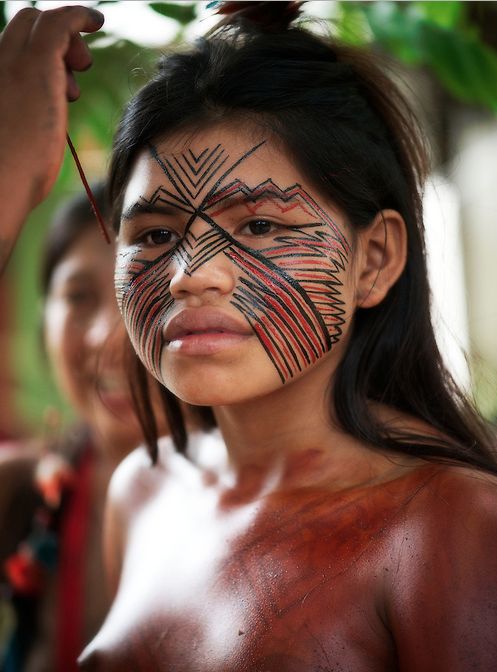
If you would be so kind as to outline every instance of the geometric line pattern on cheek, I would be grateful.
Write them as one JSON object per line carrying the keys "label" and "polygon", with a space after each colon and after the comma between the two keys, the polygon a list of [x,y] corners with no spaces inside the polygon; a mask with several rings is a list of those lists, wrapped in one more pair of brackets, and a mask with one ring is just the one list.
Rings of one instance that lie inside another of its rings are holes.
{"label": "geometric line pattern on cheek", "polygon": [[253,328],[266,352],[276,368],[282,382],[286,382],[305,366],[313,363],[331,348],[331,339],[319,314],[294,282],[290,278],[286,278],[276,267],[271,268],[266,260],[262,260],[239,247],[226,253],[229,258],[244,272],[233,294],[232,304],[242,312]]}
{"label": "geometric line pattern on cheek", "polygon": [[163,329],[165,321],[173,303],[170,291],[170,277],[169,268],[171,253],[167,253],[150,262],[144,261],[135,261],[124,273],[116,271],[116,285],[118,302],[133,345],[144,365],[158,380],[162,380],[160,364],[164,344]]}
{"label": "geometric line pattern on cheek", "polygon": [[282,191],[272,180],[266,180],[252,189],[237,179],[211,196],[207,208],[213,218],[224,211],[223,203],[241,194],[249,200],[259,203],[265,199],[281,204],[281,211],[290,211],[290,204],[299,205],[305,213],[316,217],[319,221],[288,228],[288,234],[283,233],[275,238],[271,246],[256,252],[244,249],[235,242],[226,254],[244,272],[233,296],[232,304],[245,315],[277,370],[282,382],[288,381],[294,374],[323,355],[341,337],[345,316],[340,275],[345,269],[350,248],[344,236],[326,211],[322,209],[310,195],[297,184]]}
{"label": "geometric line pattern on cheek", "polygon": [[320,224],[311,224],[303,227],[295,235],[289,236],[282,235],[274,241],[280,244],[263,251],[264,258],[274,263],[294,280],[305,294],[320,315],[328,333],[333,335],[331,343],[335,342],[341,334],[341,327],[344,322],[344,314],[342,296],[343,286],[339,275],[345,271],[347,258],[341,249],[334,246],[334,242],[327,233],[317,229]]}

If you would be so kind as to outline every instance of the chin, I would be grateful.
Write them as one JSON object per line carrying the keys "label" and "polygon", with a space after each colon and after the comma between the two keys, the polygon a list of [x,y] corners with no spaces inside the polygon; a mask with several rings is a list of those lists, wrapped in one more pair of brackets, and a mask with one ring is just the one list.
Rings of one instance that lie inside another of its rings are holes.
{"label": "chin", "polygon": [[209,406],[214,407],[229,406],[247,403],[267,396],[282,389],[282,384],[276,377],[271,376],[271,380],[265,381],[261,378],[255,380],[246,376],[227,380],[223,375],[219,381],[214,376],[205,381],[198,379],[190,386],[184,375],[177,383],[166,380],[166,387],[184,402],[196,406]]}

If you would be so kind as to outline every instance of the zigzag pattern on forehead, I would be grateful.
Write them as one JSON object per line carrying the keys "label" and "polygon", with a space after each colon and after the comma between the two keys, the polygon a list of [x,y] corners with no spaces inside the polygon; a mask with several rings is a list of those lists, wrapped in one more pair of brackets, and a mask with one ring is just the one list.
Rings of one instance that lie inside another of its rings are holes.
{"label": "zigzag pattern on forehead", "polygon": [[[218,175],[229,157],[219,143],[213,150],[206,148],[196,156],[189,148],[187,152],[161,157],[158,153],[156,147],[150,144],[149,149],[151,155],[159,165],[173,187],[174,191],[159,187],[151,198],[155,199],[162,194],[166,197],[165,201],[188,212],[196,212],[202,208],[204,202],[208,202],[212,194],[233,170],[249,156],[266,142],[262,141],[236,160],[221,176]],[[201,204],[195,205],[194,201],[211,185]],[[149,204],[153,200],[142,199]],[[215,178],[216,182],[212,184]]]}
{"label": "zigzag pattern on forehead", "polygon": [[[205,203],[202,210],[209,213],[213,219],[230,207],[229,203],[223,208],[221,204],[226,201],[235,198],[239,193],[249,202],[259,202],[266,198],[271,203],[277,202],[288,203],[294,201],[300,205],[305,212],[311,212],[320,220],[321,226],[324,222],[330,227],[337,242],[340,246],[343,254],[348,254],[350,250],[349,243],[328,213],[322,208],[317,203],[301,185],[297,183],[283,190],[270,179],[265,180],[252,189],[245,183],[237,179],[213,193]],[[209,212],[217,205],[219,207],[213,212]]]}

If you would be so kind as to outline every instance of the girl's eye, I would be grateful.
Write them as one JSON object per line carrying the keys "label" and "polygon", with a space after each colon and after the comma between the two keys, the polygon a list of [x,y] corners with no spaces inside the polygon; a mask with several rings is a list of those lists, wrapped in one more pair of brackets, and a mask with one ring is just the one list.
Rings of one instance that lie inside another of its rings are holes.
{"label": "girl's eye", "polygon": [[172,243],[175,239],[175,234],[171,231],[167,229],[155,229],[144,234],[141,239],[146,245],[153,246],[167,245]]}
{"label": "girl's eye", "polygon": [[263,236],[273,232],[277,227],[276,225],[269,221],[264,219],[259,219],[257,220],[253,220],[247,223],[243,228],[242,232],[250,234],[256,236]]}
{"label": "girl's eye", "polygon": [[70,306],[74,308],[80,308],[85,307],[91,304],[95,301],[95,296],[91,292],[83,290],[68,290],[64,295],[64,299],[66,303]]}

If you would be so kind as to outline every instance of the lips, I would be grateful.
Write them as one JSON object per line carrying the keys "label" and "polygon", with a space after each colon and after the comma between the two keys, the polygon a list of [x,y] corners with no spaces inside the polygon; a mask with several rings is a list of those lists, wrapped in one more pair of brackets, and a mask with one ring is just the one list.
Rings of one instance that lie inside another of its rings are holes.
{"label": "lips", "polygon": [[181,340],[189,337],[220,334],[239,336],[249,336],[253,333],[248,324],[234,318],[222,311],[208,307],[202,307],[195,309],[185,309],[172,318],[165,329],[164,336],[170,342]]}

